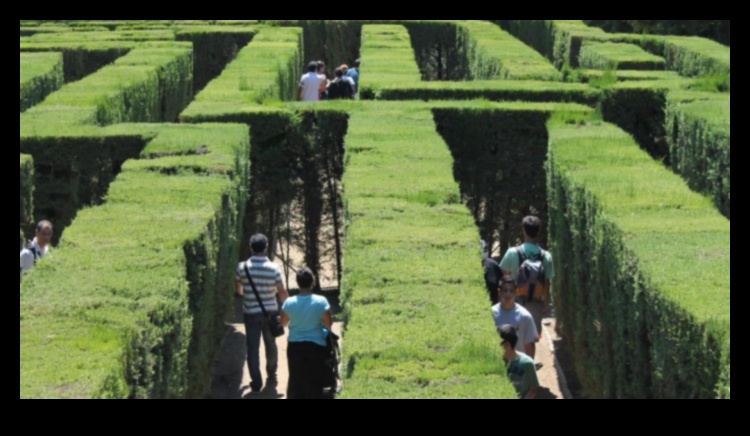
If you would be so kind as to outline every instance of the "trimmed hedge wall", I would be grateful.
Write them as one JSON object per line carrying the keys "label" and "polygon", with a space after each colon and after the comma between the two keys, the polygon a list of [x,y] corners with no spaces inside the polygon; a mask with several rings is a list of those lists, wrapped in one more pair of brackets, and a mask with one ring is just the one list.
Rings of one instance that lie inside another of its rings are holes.
{"label": "trimmed hedge wall", "polygon": [[382,100],[461,100],[484,99],[495,101],[557,102],[572,102],[594,106],[599,102],[602,96],[601,91],[583,84],[525,81],[475,81],[471,82],[421,82],[407,85],[385,84],[381,88],[373,89],[362,98]]}
{"label": "trimmed hedge wall", "polygon": [[234,59],[239,51],[247,45],[253,38],[257,31],[255,28],[231,27],[226,26],[218,27],[203,26],[205,27],[193,27],[178,31],[175,40],[192,42],[195,67],[193,84],[195,93],[201,91],[208,83],[219,75],[228,63]]}
{"label": "trimmed hedge wall", "polygon": [[719,73],[730,73],[730,48],[708,39],[695,37],[640,35],[622,34],[608,34],[599,28],[589,27],[580,20],[505,20],[498,23],[509,32],[534,48],[551,60],[558,69],[566,65],[577,68],[581,47],[584,41],[621,42],[636,44],[653,54],[665,58],[667,68],[688,77]]}
{"label": "trimmed hedge wall", "polygon": [[562,79],[561,75],[551,64],[535,51],[508,33],[488,22],[471,20],[457,22],[459,43],[465,47],[469,64],[468,70],[472,79],[487,79],[496,78],[515,80],[537,80],[558,81]]}
{"label": "trimmed hedge wall", "polygon": [[[34,171],[33,158],[28,155],[21,154],[20,157],[20,218],[19,222],[22,233],[24,228],[29,229],[33,223],[33,210],[34,184]],[[23,235],[21,239],[23,246]]]}
{"label": "trimmed hedge wall", "polygon": [[246,125],[169,126],[144,149],[142,161],[129,161],[110,190],[106,205],[82,210],[59,248],[26,277],[21,287],[20,362],[21,398],[173,398],[205,396],[210,380],[210,369],[224,333],[224,320],[231,303],[242,210],[246,197],[248,134]]}
{"label": "trimmed hedge wall", "polygon": [[417,65],[409,34],[405,26],[393,25],[364,25],[362,29],[362,43],[361,54],[363,61],[363,67],[367,68],[367,73],[360,80],[360,94],[363,99],[372,98],[379,89],[390,84],[407,85],[415,85],[421,83],[421,75]]}
{"label": "trimmed hedge wall", "polygon": [[174,118],[190,98],[192,64],[190,47],[183,43],[184,48],[160,49],[136,49],[113,64],[82,80],[65,86],[51,95],[43,102],[20,115],[20,152],[34,155],[37,180],[34,210],[38,218],[50,219],[55,224],[55,243],[81,206],[99,203],[125,160],[136,157],[145,144],[144,139],[132,133],[117,135],[107,134],[95,125],[129,121],[161,121],[168,117]]}
{"label": "trimmed hedge wall", "polygon": [[612,125],[591,125],[550,124],[551,149],[547,167],[551,250],[566,255],[556,257],[558,274],[553,282],[553,294],[559,326],[573,353],[579,379],[587,396],[610,398],[715,398],[721,383],[721,374],[729,371],[730,297],[730,223],[715,211],[709,200],[688,190],[683,181],[647,156],[628,135]]}
{"label": "trimmed hedge wall", "polygon": [[61,87],[63,83],[63,59],[61,53],[20,53],[20,113],[40,102],[48,95]]}
{"label": "trimmed hedge wall", "polygon": [[609,68],[623,70],[664,70],[666,64],[664,59],[646,52],[638,46],[632,44],[612,43],[584,43],[580,51],[580,59],[579,63],[581,67],[605,70]]}
{"label": "trimmed hedge wall", "polygon": [[666,112],[666,125],[672,168],[686,180],[692,189],[711,196],[716,207],[728,218],[730,217],[730,170],[731,164],[730,113],[730,96],[725,94],[696,94],[697,99],[692,101],[674,101],[670,99]]}
{"label": "trimmed hedge wall", "polygon": [[228,65],[221,74],[200,92],[180,117],[181,122],[200,122],[218,117],[224,118],[231,113],[243,119],[242,113],[262,110],[257,106],[265,101],[296,100],[300,69],[302,64],[301,51],[302,28],[263,28],[248,46],[239,52],[235,60]]}
{"label": "trimmed hedge wall", "polygon": [[351,115],[347,137],[347,162],[344,179],[348,221],[343,279],[341,287],[347,321],[343,362],[346,369],[343,398],[515,398],[516,394],[505,376],[501,353],[488,310],[479,261],[478,234],[471,215],[460,202],[459,190],[451,175],[450,151],[436,133],[429,106],[376,102],[360,108]]}
{"label": "trimmed hedge wall", "polygon": [[125,55],[138,44],[133,42],[106,42],[94,43],[79,42],[75,43],[20,43],[20,52],[61,52],[63,56],[63,64],[64,82],[68,83],[80,80],[112,62],[118,58]]}
{"label": "trimmed hedge wall", "polygon": [[621,128],[634,136],[639,145],[655,159],[664,160],[665,164],[669,165],[669,150],[665,126],[665,109],[669,90],[665,82],[621,82],[604,91],[604,96],[601,107],[604,120],[616,124]]}

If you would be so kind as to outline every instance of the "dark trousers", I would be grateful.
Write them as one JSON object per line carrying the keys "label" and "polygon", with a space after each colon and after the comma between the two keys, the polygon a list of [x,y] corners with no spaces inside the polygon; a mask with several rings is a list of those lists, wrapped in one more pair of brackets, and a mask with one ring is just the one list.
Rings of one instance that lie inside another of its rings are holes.
{"label": "dark trousers", "polygon": [[322,399],[323,395],[325,366],[325,362],[328,353],[326,348],[311,342],[289,342],[287,352],[289,371],[289,380],[287,394],[287,399]]}
{"label": "dark trousers", "polygon": [[247,362],[251,380],[251,389],[257,391],[263,387],[263,380],[260,368],[260,341],[262,336],[265,347],[266,357],[266,372],[269,379],[276,379],[278,363],[278,349],[276,343],[276,339],[273,335],[263,315],[250,315],[244,314],[244,322],[246,330],[247,358]]}

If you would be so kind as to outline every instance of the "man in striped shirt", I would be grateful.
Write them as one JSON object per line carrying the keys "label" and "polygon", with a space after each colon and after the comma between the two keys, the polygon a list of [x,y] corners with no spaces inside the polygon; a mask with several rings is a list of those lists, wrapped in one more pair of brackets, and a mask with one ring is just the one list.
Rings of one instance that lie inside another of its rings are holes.
{"label": "man in striped shirt", "polygon": [[266,386],[275,389],[277,382],[278,351],[275,339],[271,331],[245,271],[246,264],[258,294],[266,311],[271,316],[279,315],[279,308],[276,297],[277,292],[282,304],[289,297],[283,282],[279,267],[267,258],[268,242],[267,236],[260,234],[256,234],[249,239],[252,256],[246,261],[239,264],[236,273],[236,292],[243,297],[243,306],[244,322],[246,330],[247,360],[251,381],[250,387],[252,392],[259,392],[263,386],[262,375],[260,369],[260,340],[262,336],[266,352],[266,371],[267,375]]}

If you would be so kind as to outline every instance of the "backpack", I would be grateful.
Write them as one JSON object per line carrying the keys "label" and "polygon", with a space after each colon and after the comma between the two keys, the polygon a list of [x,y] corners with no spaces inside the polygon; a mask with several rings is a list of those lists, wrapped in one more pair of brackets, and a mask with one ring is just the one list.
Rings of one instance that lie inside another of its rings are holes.
{"label": "backpack", "polygon": [[[546,256],[546,252],[540,248],[540,253],[537,259],[531,259],[526,256],[524,250],[523,245],[519,245],[516,249],[518,254],[519,262],[519,268],[516,280],[516,285],[518,289],[518,295],[522,296],[525,294],[527,301],[533,301],[537,283],[543,285],[546,280],[546,277],[543,260]],[[528,292],[523,288],[528,288]]]}
{"label": "backpack", "polygon": [[330,84],[328,92],[329,94],[329,99],[353,99],[354,93],[351,83],[345,80],[340,79],[336,79]]}

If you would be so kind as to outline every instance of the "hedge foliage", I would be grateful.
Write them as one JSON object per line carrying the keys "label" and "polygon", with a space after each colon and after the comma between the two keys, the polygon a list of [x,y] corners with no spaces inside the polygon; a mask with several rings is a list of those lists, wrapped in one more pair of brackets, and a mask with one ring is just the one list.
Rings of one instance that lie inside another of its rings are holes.
{"label": "hedge foliage", "polygon": [[230,113],[238,114],[247,111],[259,111],[258,105],[266,101],[296,100],[298,83],[302,61],[301,45],[302,30],[298,28],[264,28],[255,36],[250,44],[238,53],[236,59],[227,66],[222,73],[200,92],[180,117],[183,122],[201,122],[207,116],[223,116]]}
{"label": "hedge foliage", "polygon": [[598,28],[589,27],[580,20],[506,20],[498,22],[512,34],[533,47],[552,61],[558,69],[566,65],[577,68],[581,47],[584,42],[622,42],[636,44],[652,54],[665,58],[666,68],[688,77],[719,73],[728,73],[730,69],[730,48],[708,39],[695,37],[618,34],[609,34]]}
{"label": "hedge foliage", "polygon": [[63,83],[63,59],[61,53],[20,53],[20,113],[40,102],[48,95],[61,87]]}
{"label": "hedge foliage", "polygon": [[459,190],[451,176],[452,168],[449,149],[435,132],[435,126],[429,106],[378,102],[360,108],[352,113],[347,136],[347,162],[344,179],[348,221],[344,278],[341,287],[347,317],[344,356],[346,371],[344,398],[515,398],[515,393],[504,375],[502,358],[488,308],[479,263],[478,234],[471,215],[461,203]]}
{"label": "hedge foliage", "polygon": [[166,127],[143,152],[142,160],[128,162],[110,189],[106,204],[81,211],[59,248],[24,279],[20,293],[21,398],[154,398],[203,397],[210,381],[210,368],[224,332],[224,320],[232,299],[233,275],[246,192],[248,141],[247,126],[225,125]]}
{"label": "hedge foliage", "polygon": [[20,151],[34,156],[37,180],[34,210],[37,217],[52,220],[56,229],[54,242],[58,240],[81,206],[99,203],[106,192],[107,188],[126,160],[137,156],[145,144],[144,139],[135,134],[113,135],[104,133],[97,125],[141,121],[156,122],[174,118],[189,101],[191,94],[192,62],[190,47],[183,43],[183,48],[157,49],[151,48],[135,49],[112,64],[80,81],[66,85],[39,104],[20,115]]}
{"label": "hedge foliage", "polygon": [[[471,212],[479,228],[481,238],[492,247],[499,246],[501,253],[523,241],[520,223],[525,216],[532,214],[538,216],[547,224],[546,179],[544,169],[548,141],[546,123],[553,111],[564,110],[570,113],[582,113],[593,112],[590,108],[572,105],[564,107],[560,105],[519,104],[494,109],[478,106],[461,108],[447,107],[433,109],[438,131],[449,146],[453,157],[453,174],[460,187],[463,201]],[[541,246],[546,246],[546,235],[540,239]]]}
{"label": "hedge foliage", "polygon": [[682,181],[645,154],[629,136],[613,125],[550,124],[550,156],[547,164],[551,251],[566,254],[556,257],[558,274],[553,282],[553,294],[559,325],[573,352],[578,376],[588,396],[613,398],[714,398],[720,383],[720,375],[728,370],[730,318],[730,237],[729,222],[717,213],[708,199],[689,191]]}
{"label": "hedge foliage", "polygon": [[646,52],[641,48],[633,44],[613,43],[584,43],[579,54],[580,58],[579,63],[582,68],[589,68],[605,70],[609,68],[619,70],[665,70],[665,59]]}
{"label": "hedge foliage", "polygon": [[28,155],[20,154],[20,180],[19,185],[20,189],[20,227],[23,232],[24,228],[29,229],[33,222],[34,173],[33,158]]}
{"label": "hedge foliage", "polygon": [[672,168],[686,180],[692,189],[710,195],[719,211],[728,218],[730,217],[730,170],[731,164],[730,113],[730,96],[726,94],[704,94],[700,93],[691,98],[669,99],[666,112],[666,127]]}

